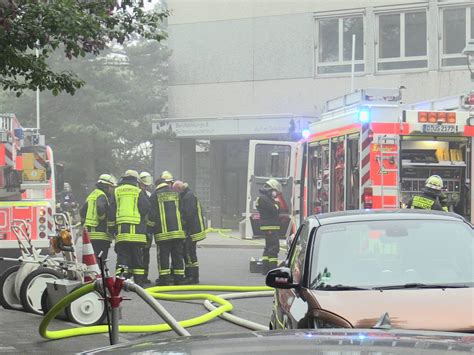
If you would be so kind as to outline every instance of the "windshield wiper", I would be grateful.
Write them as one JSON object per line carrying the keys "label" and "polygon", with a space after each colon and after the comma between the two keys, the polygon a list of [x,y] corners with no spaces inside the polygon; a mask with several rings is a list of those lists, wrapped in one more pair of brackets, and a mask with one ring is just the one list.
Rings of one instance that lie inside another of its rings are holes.
{"label": "windshield wiper", "polygon": [[408,283],[406,284],[394,285],[375,287],[372,289],[377,290],[385,290],[408,289],[438,289],[459,288],[466,288],[470,286],[466,285],[446,284],[435,284],[413,283]]}
{"label": "windshield wiper", "polygon": [[340,291],[353,290],[370,290],[369,288],[365,288],[361,287],[353,286],[339,284],[335,285],[329,285],[321,284],[312,289],[317,290],[329,290],[327,291],[334,290]]}

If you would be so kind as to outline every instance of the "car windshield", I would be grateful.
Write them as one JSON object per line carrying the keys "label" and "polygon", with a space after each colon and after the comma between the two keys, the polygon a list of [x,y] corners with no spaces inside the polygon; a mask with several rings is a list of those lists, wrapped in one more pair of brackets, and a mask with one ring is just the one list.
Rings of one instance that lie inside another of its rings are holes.
{"label": "car windshield", "polygon": [[327,289],[357,287],[366,288],[412,284],[435,285],[474,285],[474,235],[472,227],[464,222],[427,220],[384,220],[334,224],[320,227],[317,231],[311,269],[310,288]]}

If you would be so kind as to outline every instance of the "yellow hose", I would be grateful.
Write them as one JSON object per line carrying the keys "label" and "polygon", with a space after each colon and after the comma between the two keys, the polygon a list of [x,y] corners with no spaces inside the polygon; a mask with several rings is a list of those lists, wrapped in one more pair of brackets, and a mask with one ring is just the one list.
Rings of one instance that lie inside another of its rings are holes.
{"label": "yellow hose", "polygon": [[[154,298],[164,300],[175,301],[194,300],[198,299],[209,300],[220,305],[217,309],[200,316],[178,322],[184,327],[190,327],[202,324],[211,320],[217,317],[223,313],[232,311],[233,305],[226,300],[215,295],[206,293],[172,295],[161,292],[180,291],[219,291],[234,292],[267,291],[274,289],[262,286],[224,286],[202,285],[187,285],[183,286],[157,286],[146,289]],[[108,325],[99,325],[59,330],[48,330],[49,323],[66,307],[74,301],[82,296],[95,290],[95,283],[89,283],[69,294],[54,306],[46,315],[40,325],[39,330],[41,336],[47,339],[60,339],[77,336],[108,333]],[[119,331],[123,333],[138,333],[161,332],[171,330],[170,326],[164,323],[152,325],[119,325]]]}

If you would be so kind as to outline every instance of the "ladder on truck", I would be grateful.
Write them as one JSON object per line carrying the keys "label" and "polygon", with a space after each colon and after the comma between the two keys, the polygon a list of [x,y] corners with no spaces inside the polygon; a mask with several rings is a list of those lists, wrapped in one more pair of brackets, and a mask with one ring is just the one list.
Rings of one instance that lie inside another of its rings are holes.
{"label": "ladder on truck", "polygon": [[[382,135],[377,138],[377,143],[380,149],[379,162],[381,178],[381,189],[380,193],[382,204],[381,208],[386,208],[388,209],[400,207],[399,189],[400,179],[400,154],[399,137],[391,135]],[[385,176],[394,173],[395,175],[396,186],[387,187]],[[389,204],[384,201],[386,196],[395,196],[395,204]],[[394,168],[385,168],[385,161],[389,161]],[[396,145],[396,150],[394,151],[387,149]]]}

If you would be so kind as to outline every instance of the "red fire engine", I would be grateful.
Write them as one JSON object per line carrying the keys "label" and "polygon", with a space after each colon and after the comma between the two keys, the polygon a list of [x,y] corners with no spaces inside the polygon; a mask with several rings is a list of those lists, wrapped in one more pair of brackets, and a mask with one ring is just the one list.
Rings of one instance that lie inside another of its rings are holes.
{"label": "red fire engine", "polygon": [[10,256],[18,253],[18,244],[11,228],[12,220],[22,220],[27,221],[32,239],[36,247],[43,248],[49,246],[49,236],[53,231],[53,222],[52,217],[55,211],[55,167],[53,159],[53,153],[50,147],[44,145],[44,137],[40,136],[35,130],[24,129],[13,114],[0,114],[0,256]]}
{"label": "red fire engine", "polygon": [[[267,178],[274,177],[282,183],[287,201],[291,201],[290,212],[297,226],[305,216],[320,213],[366,208],[400,208],[424,187],[425,180],[431,175],[440,175],[444,180],[449,209],[474,222],[474,193],[471,180],[474,173],[472,149],[474,142],[474,94],[457,96],[409,105],[402,105],[400,89],[365,89],[326,102],[326,111],[311,124],[307,137],[297,144],[285,142],[252,141],[250,145],[248,202],[245,235],[256,235],[251,228],[253,219],[258,218],[252,202],[260,184]],[[252,174],[252,165],[257,166],[257,160],[270,164],[266,176],[259,179]],[[265,151],[268,157],[259,157]]]}

